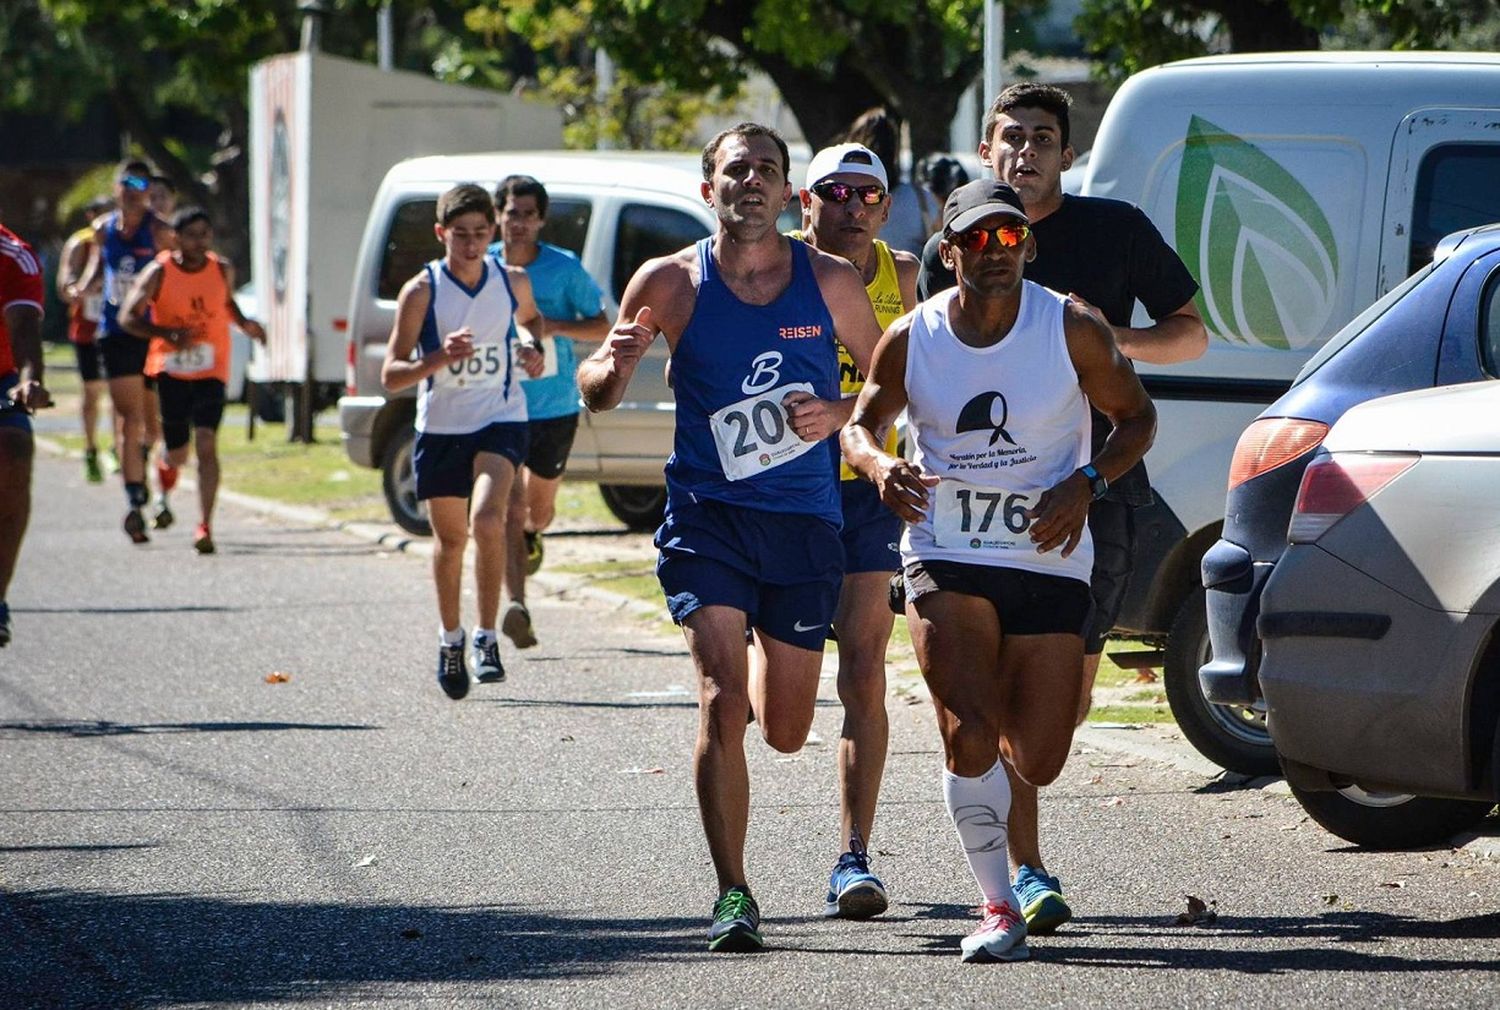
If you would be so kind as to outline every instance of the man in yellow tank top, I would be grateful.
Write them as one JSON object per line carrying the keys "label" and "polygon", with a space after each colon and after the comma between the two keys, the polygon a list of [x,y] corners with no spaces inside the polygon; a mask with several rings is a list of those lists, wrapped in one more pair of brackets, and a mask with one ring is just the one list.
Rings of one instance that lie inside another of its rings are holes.
{"label": "man in yellow tank top", "polygon": [[223,414],[230,359],[230,321],[262,343],[266,334],[259,323],[244,316],[233,299],[234,275],[232,265],[212,252],[213,228],[206,212],[194,206],[178,211],[172,223],[178,236],[177,250],[160,253],[139,276],[121,307],[122,323],[129,332],[150,340],[144,372],[157,380],[162,429],[170,463],[175,468],[186,462],[191,434],[197,460],[201,520],[194,534],[194,548],[201,554],[214,553],[211,526],[220,473],[216,447],[217,431]]}
{"label": "man in yellow tank top", "polygon": [[[877,490],[840,462],[845,572],[833,625],[839,649],[838,692],[845,711],[838,750],[840,790],[840,836],[847,848],[835,863],[825,901],[825,914],[832,917],[869,918],[888,907],[883,884],[870,869],[866,847],[871,830],[887,749],[885,657],[894,617],[887,604],[889,578],[899,567],[900,519],[882,505]],[[915,305],[919,261],[910,253],[892,250],[877,237],[891,210],[886,168],[874,153],[860,144],[842,144],[819,151],[810,164],[801,199],[804,225],[798,237],[820,250],[848,259],[860,272],[879,324],[883,330]],[[851,408],[865,381],[846,349],[839,346],[840,382],[843,403]],[[895,454],[898,437],[893,429],[888,433],[886,448]]]}

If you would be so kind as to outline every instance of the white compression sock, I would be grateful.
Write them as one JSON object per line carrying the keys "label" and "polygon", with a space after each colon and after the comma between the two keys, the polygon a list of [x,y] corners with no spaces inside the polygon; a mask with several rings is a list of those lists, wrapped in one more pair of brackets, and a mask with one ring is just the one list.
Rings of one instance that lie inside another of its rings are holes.
{"label": "white compression sock", "polygon": [[464,643],[464,633],[462,627],[457,628],[450,632],[440,626],[440,644],[448,646],[461,645]]}
{"label": "white compression sock", "polygon": [[944,769],[943,788],[945,802],[965,851],[970,868],[986,901],[994,903],[1009,902],[1012,908],[1019,910],[1019,904],[1012,888],[1007,856],[1008,816],[1011,803],[1011,790],[1004,765],[999,759],[990,770],[977,778],[960,777]]}
{"label": "white compression sock", "polygon": [[473,635],[474,640],[476,643],[495,640],[497,636],[494,629],[476,628]]}

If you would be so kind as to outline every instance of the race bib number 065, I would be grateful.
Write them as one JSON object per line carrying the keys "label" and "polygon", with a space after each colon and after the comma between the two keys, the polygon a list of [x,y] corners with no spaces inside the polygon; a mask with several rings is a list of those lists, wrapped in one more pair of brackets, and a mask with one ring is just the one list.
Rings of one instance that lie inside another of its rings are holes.
{"label": "race bib number 065", "polygon": [[792,429],[781,401],[792,392],[812,392],[812,384],[801,382],[782,385],[729,405],[710,416],[710,426],[724,474],[729,481],[741,480],[767,471],[801,456],[819,443],[802,440]]}
{"label": "race bib number 065", "polygon": [[462,360],[450,362],[434,373],[435,385],[444,388],[483,388],[503,386],[507,377],[505,346],[499,344],[486,344],[476,345],[474,354]]}
{"label": "race bib number 065", "polygon": [[1040,495],[976,486],[944,478],[935,489],[933,520],[934,538],[938,546],[949,549],[996,550],[1025,550],[1031,553],[1035,548],[1028,536],[1032,521],[1025,512],[1036,503]]}

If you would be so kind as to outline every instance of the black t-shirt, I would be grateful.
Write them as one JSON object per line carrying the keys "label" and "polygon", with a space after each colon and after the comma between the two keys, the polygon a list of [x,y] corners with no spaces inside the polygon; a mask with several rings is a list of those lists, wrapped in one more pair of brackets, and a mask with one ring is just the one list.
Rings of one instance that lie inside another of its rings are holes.
{"label": "black t-shirt", "polygon": [[[1199,285],[1147,216],[1132,204],[1110,199],[1065,195],[1060,208],[1031,225],[1037,248],[1037,258],[1024,266],[1024,277],[1063,294],[1075,293],[1100,309],[1113,326],[1129,326],[1137,299],[1153,319],[1159,319],[1187,303],[1196,293]],[[924,246],[918,282],[919,297],[924,299],[957,283],[953,273],[943,265],[938,254],[939,233],[932,236]],[[1143,462],[1113,483],[1106,497],[1132,505],[1150,504],[1152,497]],[[1101,413],[1093,411],[1093,452],[1101,450],[1111,426]]]}

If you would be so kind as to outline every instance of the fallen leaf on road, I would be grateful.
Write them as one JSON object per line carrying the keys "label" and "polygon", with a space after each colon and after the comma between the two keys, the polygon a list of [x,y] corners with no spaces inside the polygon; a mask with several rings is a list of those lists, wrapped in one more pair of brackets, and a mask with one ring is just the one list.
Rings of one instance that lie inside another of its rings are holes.
{"label": "fallen leaf on road", "polygon": [[643,768],[637,767],[633,767],[620,770],[619,774],[644,775],[664,774],[664,768],[660,767]]}
{"label": "fallen leaf on road", "polygon": [[1177,925],[1207,925],[1217,921],[1216,902],[1205,902],[1201,899],[1192,895],[1186,895],[1187,911],[1180,913],[1175,920]]}
{"label": "fallen leaf on road", "polygon": [[1324,904],[1331,906],[1337,904],[1339,900],[1339,895],[1333,893],[1321,894],[1321,899]]}
{"label": "fallen leaf on road", "polygon": [[575,742],[575,738],[571,735],[564,735],[559,738],[561,742]]}
{"label": "fallen leaf on road", "polygon": [[351,865],[357,868],[372,866],[376,861],[376,856],[373,854],[367,854]]}
{"label": "fallen leaf on road", "polygon": [[413,928],[407,928],[402,930],[400,934],[403,939],[413,939],[420,938],[423,934],[419,929]]}
{"label": "fallen leaf on road", "polygon": [[1089,781],[1090,784],[1098,784],[1102,783],[1103,779],[1102,774],[1094,774]]}
{"label": "fallen leaf on road", "polygon": [[1114,796],[1104,800],[1100,804],[1101,807],[1114,807],[1121,806],[1125,803],[1124,799],[1118,796]]}
{"label": "fallen leaf on road", "polygon": [[290,675],[280,671],[274,671],[267,674],[264,679],[266,683],[271,684],[285,683],[290,681]]}
{"label": "fallen leaf on road", "polygon": [[1379,886],[1387,888],[1404,888],[1407,882],[1398,880],[1396,881],[1392,881],[1382,882]]}

